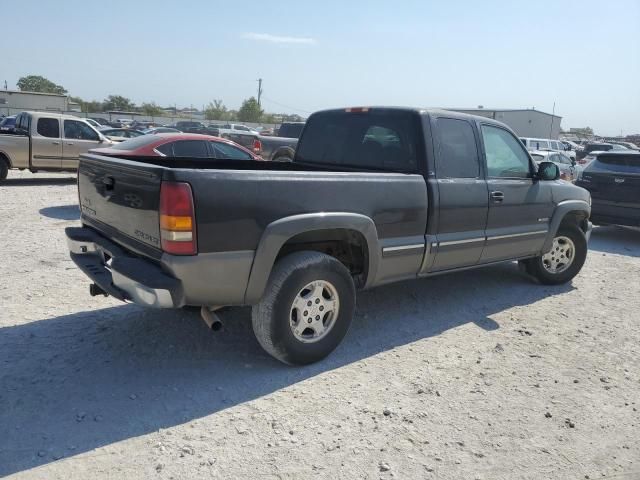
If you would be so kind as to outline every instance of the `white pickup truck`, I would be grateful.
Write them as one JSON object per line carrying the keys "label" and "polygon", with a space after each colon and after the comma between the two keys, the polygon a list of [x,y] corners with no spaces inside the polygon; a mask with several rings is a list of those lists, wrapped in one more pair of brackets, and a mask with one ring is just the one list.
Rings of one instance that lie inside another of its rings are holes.
{"label": "white pickup truck", "polygon": [[69,115],[44,112],[23,112],[17,115],[15,131],[11,133],[0,133],[0,181],[4,180],[7,176],[9,169],[29,170],[33,172],[42,171],[76,171],[78,164],[79,156],[94,147],[111,145],[112,142],[90,125],[83,119]]}

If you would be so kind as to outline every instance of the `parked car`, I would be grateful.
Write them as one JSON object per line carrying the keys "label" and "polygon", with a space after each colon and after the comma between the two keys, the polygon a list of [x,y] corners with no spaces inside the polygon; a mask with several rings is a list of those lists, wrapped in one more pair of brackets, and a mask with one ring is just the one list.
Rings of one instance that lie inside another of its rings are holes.
{"label": "parked car", "polygon": [[[72,260],[92,280],[91,294],[104,294],[150,307],[173,308],[198,305],[209,327],[220,326],[214,311],[219,306],[252,305],[252,327],[261,346],[274,357],[288,364],[307,364],[324,358],[342,341],[354,315],[356,289],[518,260],[528,273],[544,284],[568,283],[581,269],[586,257],[589,232],[590,197],[587,191],[565,182],[554,182],[560,175],[556,164],[543,161],[537,169],[523,145],[508,127],[492,119],[445,111],[402,108],[349,108],[315,113],[308,120],[292,162],[228,162],[198,158],[132,161],[131,157],[83,155],[78,176],[82,226],[65,229]],[[219,144],[220,139],[208,139],[210,145]],[[144,142],[144,136],[128,142]]]}
{"label": "parked car", "polygon": [[111,127],[109,120],[103,118],[97,117],[90,117],[92,118],[90,119],[99,124],[98,130],[99,129],[103,128],[107,127],[107,128]]}
{"label": "parked car", "polygon": [[101,130],[105,126],[100,123],[90,118],[84,118],[84,119],[86,122],[97,130]]}
{"label": "parked car", "polygon": [[253,146],[253,151],[266,160],[279,161],[293,161],[296,146],[301,133],[304,126],[304,122],[285,122],[280,127],[276,137],[271,136],[259,135],[254,139]]}
{"label": "parked car", "polygon": [[183,133],[179,130],[174,128],[166,127],[151,127],[153,128],[146,129],[142,131],[145,135],[149,134],[168,133]]}
{"label": "parked car", "polygon": [[211,126],[204,125],[203,123],[195,121],[179,121],[174,124],[168,127],[174,128],[182,132],[187,133],[196,133],[206,135],[219,136],[219,132],[218,128]]}
{"label": "parked car", "polygon": [[199,134],[173,133],[165,133],[153,135],[143,135],[136,138],[123,141],[110,147],[93,149],[90,153],[112,156],[143,157],[175,157],[208,158],[232,160],[261,160],[258,156],[243,147],[232,142],[216,137]]}
{"label": "parked car", "polygon": [[564,145],[562,141],[551,139],[520,137],[520,139],[529,151],[546,151],[563,152],[572,159],[576,159],[576,152],[571,150]]}
{"label": "parked car", "polygon": [[575,152],[583,150],[583,146],[579,144],[569,140],[562,140],[561,143],[564,144],[566,150],[569,151],[575,151]]}
{"label": "parked car", "polygon": [[613,224],[631,226],[640,226],[640,152],[631,150],[612,150],[604,152],[592,152],[594,159],[585,167],[576,184],[590,191],[592,199],[592,212],[591,217],[593,222],[600,225]]}
{"label": "parked car", "polygon": [[618,145],[605,142],[592,142],[585,145],[583,150],[577,153],[577,160],[579,164],[583,165],[587,163],[585,159],[590,153],[595,151],[602,152],[612,150],[628,150],[627,148],[621,145]]}
{"label": "parked car", "polygon": [[16,120],[16,116],[6,116],[0,120],[0,132],[10,133],[14,131],[15,127]]}
{"label": "parked car", "polygon": [[41,170],[54,171],[76,171],[80,154],[98,146],[107,146],[113,143],[82,119],[74,116],[45,112],[22,112],[16,116],[16,124],[14,133],[0,135],[0,180],[5,180],[9,169],[27,169],[33,172]]}
{"label": "parked car", "polygon": [[640,150],[638,146],[631,142],[617,141],[610,141],[609,143],[613,145],[618,145],[630,150]]}
{"label": "parked car", "polygon": [[578,173],[575,160],[570,159],[564,152],[542,151],[534,151],[529,153],[538,165],[542,162],[552,162],[558,166],[560,173],[560,179],[575,183],[578,177]]}
{"label": "parked car", "polygon": [[121,142],[131,138],[134,138],[145,134],[143,132],[133,129],[115,128],[110,129],[104,129],[100,131],[106,137],[114,142]]}
{"label": "parked car", "polygon": [[229,124],[224,124],[219,127],[221,131],[228,130],[242,132],[247,132],[253,134],[258,134],[258,131],[252,128],[245,125],[232,123],[227,123]]}

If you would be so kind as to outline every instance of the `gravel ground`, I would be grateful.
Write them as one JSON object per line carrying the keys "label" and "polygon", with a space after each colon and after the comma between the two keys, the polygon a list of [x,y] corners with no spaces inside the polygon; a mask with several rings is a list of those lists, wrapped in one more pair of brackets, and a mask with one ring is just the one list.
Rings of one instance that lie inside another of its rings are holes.
{"label": "gravel ground", "polygon": [[399,284],[360,293],[354,324],[340,348],[326,361],[304,368],[285,367],[264,354],[251,334],[249,309],[229,310],[222,315],[226,325],[223,333],[211,334],[193,311],[150,311],[106,298],[90,298],[87,281],[67,257],[63,227],[78,224],[77,198],[72,176],[13,173],[0,192],[0,477],[61,479],[146,478],[328,478],[551,479],[640,478],[640,318],[640,231],[612,227],[595,229],[586,266],[571,285],[550,288],[530,283],[513,264]]}

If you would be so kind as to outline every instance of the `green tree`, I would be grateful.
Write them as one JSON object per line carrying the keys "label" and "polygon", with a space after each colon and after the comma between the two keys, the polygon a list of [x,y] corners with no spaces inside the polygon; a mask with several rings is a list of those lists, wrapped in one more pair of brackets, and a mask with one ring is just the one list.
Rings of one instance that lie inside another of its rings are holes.
{"label": "green tree", "polygon": [[243,101],[242,105],[238,112],[238,120],[245,122],[259,122],[262,116],[263,112],[254,96],[248,99]]}
{"label": "green tree", "polygon": [[19,79],[17,83],[18,88],[22,91],[59,94],[63,95],[67,93],[67,90],[62,87],[39,75],[28,75]]}
{"label": "green tree", "polygon": [[92,113],[99,112],[103,112],[103,106],[101,102],[94,100],[90,101],[86,101],[79,97],[75,97],[71,96],[70,99],[71,101],[79,104],[82,112]]}
{"label": "green tree", "polygon": [[204,111],[205,117],[208,120],[225,120],[228,112],[227,107],[223,104],[222,100],[213,100],[213,102],[210,102]]}
{"label": "green tree", "polygon": [[141,111],[144,115],[153,117],[154,116],[161,116],[164,112],[161,107],[160,107],[156,104],[153,102],[149,103],[143,103],[140,108]]}
{"label": "green tree", "polygon": [[132,111],[136,108],[135,104],[129,99],[123,96],[117,95],[110,95],[103,101],[104,110],[109,111]]}

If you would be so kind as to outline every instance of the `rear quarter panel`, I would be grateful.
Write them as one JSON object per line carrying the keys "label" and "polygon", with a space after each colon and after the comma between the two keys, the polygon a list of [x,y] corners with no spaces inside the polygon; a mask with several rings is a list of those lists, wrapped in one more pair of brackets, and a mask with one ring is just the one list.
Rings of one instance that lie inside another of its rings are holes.
{"label": "rear quarter panel", "polygon": [[4,134],[0,134],[0,154],[4,155],[9,161],[11,168],[29,168],[30,142],[29,137],[22,135]]}
{"label": "rear quarter panel", "polygon": [[199,252],[217,252],[243,250],[255,250],[265,229],[270,223],[288,216],[322,212],[346,212],[362,214],[373,220],[381,243],[402,243],[402,238],[424,237],[427,218],[427,193],[425,181],[421,175],[389,173],[355,173],[321,172],[205,170],[196,171],[175,169],[165,173],[172,180],[190,182],[194,193],[198,234]]}

